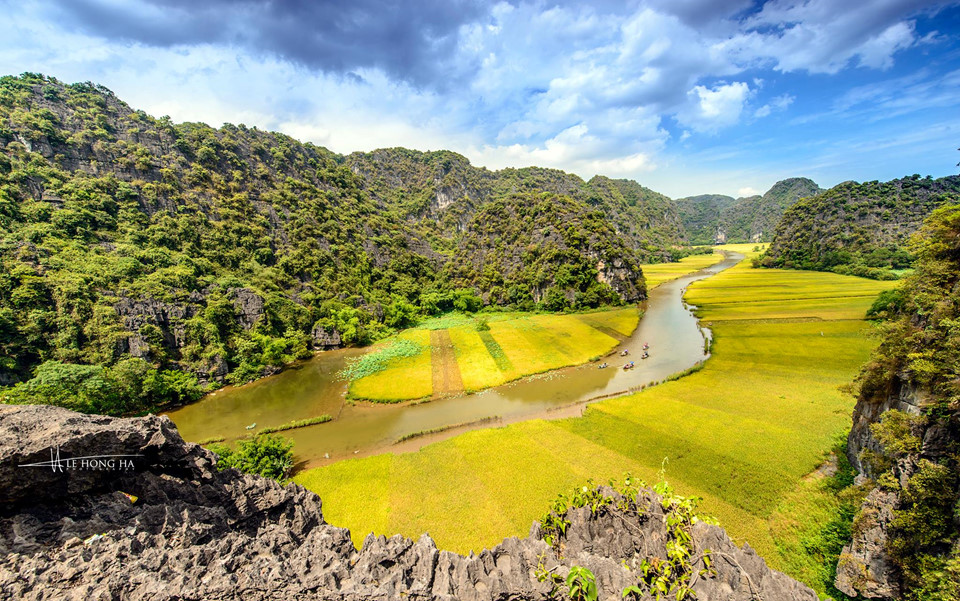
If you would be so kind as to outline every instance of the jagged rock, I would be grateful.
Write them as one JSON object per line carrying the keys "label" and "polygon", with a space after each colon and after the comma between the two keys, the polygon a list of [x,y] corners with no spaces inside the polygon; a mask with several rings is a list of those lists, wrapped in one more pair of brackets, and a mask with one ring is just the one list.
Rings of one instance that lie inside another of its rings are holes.
{"label": "jagged rock", "polygon": [[217,355],[207,361],[203,368],[197,374],[199,384],[205,384],[211,381],[222,382],[224,381],[229,372],[229,367],[226,361],[222,355]]}
{"label": "jagged rock", "polygon": [[[538,564],[564,577],[573,565],[585,566],[594,572],[602,599],[620,599],[623,587],[637,582],[637,573],[623,566],[637,566],[644,556],[664,556],[667,535],[658,496],[642,491],[637,501],[650,507],[640,518],[611,505],[594,514],[587,508],[570,510],[561,560],[543,540],[537,524],[526,539],[509,538],[493,548],[466,557],[438,549],[428,535],[414,541],[401,537],[368,536],[359,552],[353,546],[347,530],[324,523],[319,497],[302,488],[215,467],[216,456],[197,445],[185,443],[167,417],[117,418],[84,415],[50,406],[0,406],[0,597],[20,599],[215,600],[409,599],[474,601],[551,598],[551,585],[536,578]],[[709,548],[717,574],[692,576],[692,585],[700,601],[817,601],[815,592],[769,567],[748,547],[738,548],[719,527],[699,523],[692,528],[695,568],[702,567],[701,554]],[[81,469],[64,461],[88,455],[134,455],[132,469]],[[59,448],[63,471],[21,465],[50,460],[50,449]],[[140,497],[134,504],[122,492]],[[623,501],[611,488],[604,491]]]}
{"label": "jagged rock", "polygon": [[899,572],[895,564],[886,552],[887,533],[894,516],[893,512],[899,501],[897,493],[875,488],[868,494],[855,521],[852,542],[843,547],[838,564],[835,586],[844,593],[853,597],[860,595],[869,599],[893,600],[899,597]]}
{"label": "jagged rock", "polygon": [[327,329],[318,323],[312,331],[313,348],[319,350],[328,350],[342,347],[342,340],[339,332],[334,328]]}
{"label": "jagged rock", "polygon": [[245,288],[229,289],[228,296],[233,301],[237,314],[237,318],[241,326],[245,330],[249,330],[264,313],[264,299],[251,290]]}
{"label": "jagged rock", "polygon": [[175,356],[179,356],[179,350],[186,345],[186,338],[184,322],[194,316],[200,311],[202,296],[197,301],[192,293],[189,298],[190,302],[182,303],[169,303],[150,298],[135,299],[123,297],[114,304],[114,310],[123,319],[124,327],[131,333],[127,338],[118,340],[116,352],[120,355],[127,353],[137,358],[151,359],[150,346],[140,333],[141,328],[146,325],[158,326],[162,334],[164,346]]}

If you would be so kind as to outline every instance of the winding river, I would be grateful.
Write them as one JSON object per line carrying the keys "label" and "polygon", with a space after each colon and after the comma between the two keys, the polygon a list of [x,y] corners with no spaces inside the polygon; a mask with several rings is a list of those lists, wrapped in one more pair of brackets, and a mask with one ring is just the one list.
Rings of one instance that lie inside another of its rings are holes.
{"label": "winding river", "polygon": [[[364,353],[365,349],[344,349],[319,353],[313,358],[283,372],[240,387],[224,387],[195,403],[167,413],[186,440],[196,441],[219,436],[231,441],[248,435],[246,426],[255,422],[258,429],[325,414],[335,417],[331,422],[282,432],[295,441],[296,470],[315,467],[351,457],[365,456],[388,451],[407,452],[463,431],[536,418],[553,418],[580,415],[588,402],[636,390],[694,366],[705,359],[705,339],[711,333],[699,327],[690,307],[682,301],[686,286],[733,266],[744,257],[730,252],[723,261],[693,274],[664,283],[652,290],[636,331],[616,348],[630,350],[637,367],[629,372],[619,368],[626,360],[614,353],[605,359],[612,367],[600,370],[595,363],[555,370],[476,393],[443,398],[425,403],[381,404],[345,402],[346,384],[335,376],[350,359]],[[397,440],[405,435],[440,428],[451,428],[434,434],[419,436],[398,444]],[[650,358],[641,361],[639,357],[644,341],[650,345]]]}

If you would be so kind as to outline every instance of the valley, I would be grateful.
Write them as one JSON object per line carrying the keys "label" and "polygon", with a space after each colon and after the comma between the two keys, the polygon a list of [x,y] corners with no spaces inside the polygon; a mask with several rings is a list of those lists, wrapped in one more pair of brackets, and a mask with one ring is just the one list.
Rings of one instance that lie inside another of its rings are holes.
{"label": "valley", "polygon": [[[196,553],[222,574],[240,566],[255,583],[240,591],[199,564],[189,568],[221,597],[283,590],[283,598],[370,598],[383,576],[403,595],[437,585],[425,598],[447,599],[465,587],[469,598],[554,598],[563,582],[570,594],[596,569],[605,596],[681,600],[735,584],[739,601],[755,598],[751,572],[790,599],[867,597],[887,601],[950,601],[960,595],[960,530],[957,526],[960,379],[957,283],[960,271],[960,176],[912,176],[823,187],[807,177],[782,178],[763,193],[745,184],[738,193],[669,197],[630,179],[533,166],[486,168],[456,152],[395,147],[344,153],[247,125],[180,122],[132,108],[104,86],[30,73],[0,77],[0,383],[1,484],[15,504],[0,510],[0,596],[47,598],[42,573],[66,588],[78,572],[63,572],[53,555],[75,558],[94,545],[160,554]],[[59,435],[69,456],[147,457],[142,473],[62,473]],[[322,577],[312,566],[300,584],[285,565],[283,585],[257,580],[291,555],[315,567],[331,559]],[[665,534],[625,555],[611,519]],[[710,549],[689,547],[710,540],[755,565],[726,567],[723,582],[710,567]],[[206,532],[271,547],[255,561],[207,536]],[[131,598],[117,564],[112,564],[102,598]],[[452,582],[432,579],[453,564],[488,571]],[[274,541],[309,540],[319,555],[275,547]],[[19,479],[21,468],[49,467],[36,482]],[[155,598],[177,599],[197,583],[185,582]],[[50,483],[50,495],[30,504],[38,482]],[[492,552],[527,563],[496,565]],[[580,566],[569,545],[589,547]],[[172,535],[176,522],[190,526],[189,536]],[[104,523],[87,510],[108,505]]]}
{"label": "valley", "polygon": [[[198,441],[212,438],[239,439],[252,433],[245,426],[255,422],[256,430],[327,413],[335,418],[330,422],[283,432],[295,443],[295,460],[300,468],[329,464],[348,458],[387,452],[408,452],[468,430],[493,427],[539,417],[580,414],[588,401],[633,391],[697,366],[705,359],[705,341],[694,316],[682,303],[682,290],[690,282],[735,265],[740,254],[724,262],[719,255],[709,256],[714,267],[700,268],[702,254],[683,263],[689,276],[655,287],[646,303],[642,320],[636,308],[572,315],[490,315],[490,333],[500,339],[511,366],[527,367],[527,373],[546,372],[523,379],[499,369],[488,349],[478,344],[457,346],[457,360],[466,382],[478,382],[482,389],[421,399],[413,392],[413,402],[384,404],[351,400],[342,371],[356,350],[327,351],[293,369],[241,387],[221,390],[198,402],[168,413],[187,440]],[[407,391],[410,382],[431,382],[432,352],[423,349],[417,356],[395,358],[373,375],[380,382],[391,382],[390,391]],[[450,326],[455,340],[481,337],[472,325],[475,320],[453,317],[424,324]],[[572,362],[570,367],[555,370],[530,360],[549,360],[565,350],[579,354],[556,362],[556,368]],[[417,329],[403,331],[399,336],[423,336],[439,330]],[[542,326],[530,332],[529,321],[553,324],[554,330]],[[644,342],[650,344],[650,359],[640,359]],[[595,329],[598,324],[618,336],[619,340]],[[585,332],[603,345],[591,348]],[[630,360],[638,366],[628,371],[620,367]],[[632,351],[628,357],[617,356],[622,348]],[[567,342],[557,345],[558,334]],[[611,367],[597,369],[603,361]]]}

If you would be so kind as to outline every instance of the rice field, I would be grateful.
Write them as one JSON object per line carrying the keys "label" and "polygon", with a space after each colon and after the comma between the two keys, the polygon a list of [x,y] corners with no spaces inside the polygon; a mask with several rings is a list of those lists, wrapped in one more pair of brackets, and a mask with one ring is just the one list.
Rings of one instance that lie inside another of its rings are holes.
{"label": "rice field", "polygon": [[[628,472],[652,482],[663,467],[669,482],[682,494],[702,496],[704,513],[715,515],[735,540],[749,542],[772,566],[804,579],[812,571],[795,557],[802,536],[819,514],[797,509],[817,502],[817,490],[803,481],[823,460],[838,435],[849,427],[854,398],[839,389],[853,378],[873,347],[870,323],[861,320],[876,293],[895,285],[833,274],[754,269],[746,262],[689,288],[689,295],[715,333],[714,355],[699,372],[633,395],[593,403],[582,417],[550,421],[537,420],[468,433],[430,445],[414,453],[350,460],[299,474],[295,479],[324,498],[325,517],[333,524],[349,528],[357,545],[370,532],[416,537],[427,531],[441,548],[462,552],[492,546],[507,536],[524,536],[556,495],[591,478],[599,483]],[[526,344],[523,332],[501,337],[505,352]],[[482,341],[461,334],[471,341],[470,356],[481,356]]]}
{"label": "rice field", "polygon": [[647,288],[651,289],[666,281],[672,280],[720,262],[724,258],[718,250],[711,254],[699,255],[690,255],[677,262],[650,264],[640,265],[646,281]]}
{"label": "rice field", "polygon": [[[391,359],[384,369],[350,382],[348,392],[349,396],[355,398],[369,398],[387,402],[393,402],[429,396],[432,392],[432,379],[430,345],[430,332],[426,330],[407,330],[398,334],[397,338],[411,341],[417,344],[420,350],[415,355]],[[388,348],[393,343],[392,339],[374,346],[371,352],[376,352],[382,348]]]}
{"label": "rice field", "polygon": [[[524,376],[587,362],[612,350],[622,338],[633,332],[639,320],[639,311],[633,307],[579,314],[495,314],[478,317],[455,316],[428,321],[424,326],[402,332],[398,336],[415,342],[422,347],[416,356],[398,358],[389,362],[383,370],[351,381],[349,385],[350,398],[390,402],[426,397],[432,394],[432,372],[439,367],[432,363],[431,333],[441,329],[447,332],[452,343],[463,386],[466,391],[477,391],[517,379]],[[390,346],[392,339],[375,346],[373,351]],[[477,328],[481,318],[487,323],[489,329]]]}

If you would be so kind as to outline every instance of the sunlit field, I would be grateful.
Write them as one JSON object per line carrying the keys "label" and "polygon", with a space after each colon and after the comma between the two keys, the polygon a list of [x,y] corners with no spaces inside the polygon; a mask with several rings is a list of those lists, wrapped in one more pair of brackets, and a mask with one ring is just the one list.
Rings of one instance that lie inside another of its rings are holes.
{"label": "sunlit field", "polygon": [[[432,371],[439,368],[432,361],[431,332],[443,328],[450,336],[464,390],[477,391],[528,375],[586,362],[611,350],[637,327],[640,312],[634,307],[580,314],[524,314],[496,315],[491,320],[483,316],[474,318],[452,317],[446,321],[433,320],[421,328],[406,331],[398,335],[415,341],[422,346],[418,355],[391,360],[383,371],[359,378],[350,383],[349,394],[353,398],[381,401],[395,401],[429,396],[433,393],[431,381]],[[389,346],[393,340],[388,340],[378,346]],[[481,326],[485,321],[488,329]]]}
{"label": "sunlit field", "polygon": [[723,256],[718,251],[711,254],[688,256],[677,262],[650,264],[640,265],[646,280],[647,288],[651,289],[666,281],[672,280],[715,264],[723,260]]}
{"label": "sunlit field", "polygon": [[[628,471],[652,483],[662,469],[679,492],[703,497],[703,510],[716,516],[734,538],[751,543],[775,568],[790,569],[793,564],[780,551],[796,547],[799,527],[786,527],[784,520],[812,519],[789,509],[811,502],[817,491],[801,480],[821,463],[839,434],[848,428],[854,399],[837,388],[851,381],[872,348],[871,323],[861,320],[875,293],[894,285],[832,274],[754,269],[746,262],[689,288],[715,333],[714,355],[700,372],[632,395],[591,404],[583,417],[551,421],[538,420],[472,432],[428,446],[418,452],[346,461],[300,474],[295,480],[320,494],[330,523],[350,528],[358,545],[367,533],[417,535],[428,531],[442,548],[462,552],[489,547],[508,535],[524,535],[556,495],[591,478],[600,483]],[[732,304],[753,306],[751,320],[725,318]],[[771,300],[783,297],[802,302],[804,293],[819,300],[785,309]]]}

